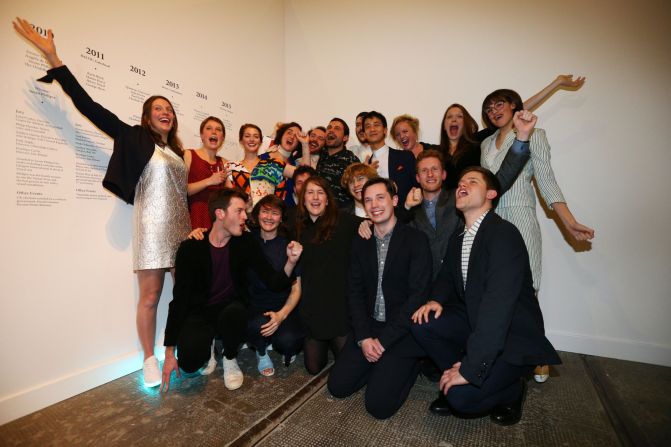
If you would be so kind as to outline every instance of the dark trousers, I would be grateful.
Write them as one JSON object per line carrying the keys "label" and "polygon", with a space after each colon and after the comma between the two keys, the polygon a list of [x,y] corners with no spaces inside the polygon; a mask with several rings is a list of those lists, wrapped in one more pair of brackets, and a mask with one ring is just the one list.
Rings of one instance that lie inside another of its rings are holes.
{"label": "dark trousers", "polygon": [[[352,394],[367,385],[365,393],[365,403],[366,409],[374,418],[383,419],[391,417],[404,403],[419,373],[419,367],[418,358],[425,354],[409,333],[390,347],[385,347],[385,351],[377,362],[369,362],[351,334],[331,371],[328,381],[328,389],[334,397],[343,398]],[[380,333],[384,325],[376,322],[374,332],[375,336]]]}
{"label": "dark trousers", "polygon": [[245,307],[236,301],[222,305],[208,306],[204,310],[190,314],[186,319],[180,331],[177,343],[178,366],[187,373],[195,372],[207,362],[211,355],[211,345],[215,336],[219,336],[222,340],[224,348],[224,356],[230,360],[237,356],[239,346],[243,343],[245,334],[247,313]]}
{"label": "dark trousers", "polygon": [[[459,413],[470,414],[486,414],[499,405],[506,405],[518,399],[521,392],[520,378],[529,373],[531,367],[512,365],[498,358],[492,367],[488,377],[479,388],[470,384],[450,387],[446,397],[451,407]],[[446,306],[438,319],[433,318],[431,313],[429,323],[412,324],[412,334],[418,343],[442,371],[449,369],[464,356],[468,337],[472,332],[464,309],[456,306]]]}
{"label": "dark trousers", "polygon": [[262,314],[265,312],[257,309],[251,309],[249,315],[247,322],[247,340],[248,344],[255,348],[260,355],[264,355],[269,344],[273,344],[273,349],[286,357],[290,357],[297,354],[300,350],[304,341],[304,336],[300,319],[296,312],[291,312],[272,335],[268,337],[261,335],[261,326],[265,324],[269,321],[269,317]]}

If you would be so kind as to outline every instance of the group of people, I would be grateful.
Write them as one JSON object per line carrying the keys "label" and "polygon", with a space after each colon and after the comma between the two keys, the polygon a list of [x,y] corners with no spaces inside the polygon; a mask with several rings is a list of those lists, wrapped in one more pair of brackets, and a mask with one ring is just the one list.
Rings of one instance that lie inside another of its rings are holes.
{"label": "group of people", "polygon": [[[388,418],[400,408],[419,374],[421,360],[438,368],[440,393],[430,410],[438,414],[489,415],[496,424],[508,425],[520,420],[526,377],[536,366],[535,377],[541,382],[548,377],[547,365],[561,362],[545,335],[537,297],[541,273],[541,245],[532,178],[536,179],[541,194],[575,240],[592,240],[595,231],[579,223],[571,213],[553,176],[547,139],[530,111],[559,87],[579,87],[584,79],[561,76],[524,103],[515,91],[495,90],[483,100],[482,119],[487,128],[479,132],[476,120],[459,103],[448,106],[442,120],[440,145],[419,142],[419,120],[409,115],[400,115],[389,129],[384,115],[374,110],[356,116],[357,146],[347,147],[351,129],[341,117],[305,132],[296,121],[277,126],[270,151],[259,154],[264,134],[256,124],[242,124],[238,137],[245,157],[235,162],[217,156],[226,136],[224,123],[217,117],[208,117],[200,124],[201,148],[183,151],[175,113],[168,98],[153,95],[144,103],[140,125],[129,126],[96,102],[84,90],[58,56],[51,31],[43,38],[25,19],[15,19],[14,29],[41,51],[51,68],[41,82],[58,82],[80,112],[115,141],[103,186],[134,207],[133,258],[139,285],[137,328],[145,359],[143,369],[145,384],[168,390],[172,373],[209,374],[217,367],[216,339],[223,345],[224,384],[230,389],[240,388],[244,378],[235,358],[244,342],[255,350],[259,374],[273,376],[276,367],[268,353],[271,344],[288,367],[302,349],[307,372],[317,374],[327,365],[329,350],[336,359],[327,383],[332,395],[345,398],[366,385],[365,406],[373,417]],[[156,311],[166,271],[171,271],[175,284],[165,331],[165,359],[162,371],[154,354]],[[386,144],[388,132],[402,150],[393,149]]]}

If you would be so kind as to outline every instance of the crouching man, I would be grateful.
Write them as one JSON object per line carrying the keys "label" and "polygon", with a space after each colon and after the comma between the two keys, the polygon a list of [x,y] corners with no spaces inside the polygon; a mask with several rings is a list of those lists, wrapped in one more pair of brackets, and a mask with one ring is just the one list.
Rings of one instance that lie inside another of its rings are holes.
{"label": "crouching man", "polygon": [[219,336],[223,343],[223,365],[225,386],[231,390],[239,388],[243,382],[243,376],[236,359],[239,347],[245,338],[247,317],[246,306],[247,301],[245,280],[247,269],[254,269],[271,289],[279,291],[291,287],[292,281],[291,275],[302,251],[302,246],[293,240],[287,247],[288,259],[282,272],[276,272],[268,262],[257,244],[245,230],[247,194],[237,190],[225,189],[213,193],[209,200],[209,211],[214,225],[202,240],[188,239],[180,245],[176,257],[173,299],[170,303],[164,339],[166,349],[161,390],[167,392],[173,370],[179,377],[181,369],[189,374],[199,371],[206,373],[212,372],[213,366],[202,368],[213,355],[211,348],[214,337]]}
{"label": "crouching man", "polygon": [[523,239],[515,226],[499,217],[494,211],[500,191],[498,179],[489,171],[479,167],[470,167],[463,172],[456,191],[456,208],[463,213],[465,224],[464,231],[454,233],[448,245],[446,256],[431,295],[432,299],[414,312],[412,332],[417,341],[443,372],[440,382],[440,398],[432,403],[430,409],[433,413],[478,416],[490,415],[493,422],[502,425],[516,424],[520,419],[526,387],[525,378],[537,364],[559,364],[560,360],[544,333],[543,317],[533,287],[528,255]]}

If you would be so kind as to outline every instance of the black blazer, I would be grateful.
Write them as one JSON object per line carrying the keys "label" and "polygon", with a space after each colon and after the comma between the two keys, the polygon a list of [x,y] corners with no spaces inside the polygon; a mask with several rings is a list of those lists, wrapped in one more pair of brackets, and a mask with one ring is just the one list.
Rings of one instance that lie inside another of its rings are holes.
{"label": "black blazer", "polygon": [[[423,233],[397,221],[391,237],[385,262],[382,283],[382,287],[385,301],[386,321],[384,329],[378,337],[382,345],[387,349],[408,332],[411,322],[411,314],[426,301],[430,288],[432,274],[431,257],[427,238]],[[374,323],[373,315],[378,279],[378,265],[376,241],[374,236],[366,240],[357,235],[353,241],[348,286],[348,302],[355,341],[374,336],[370,326]]]}
{"label": "black blazer", "polygon": [[[213,275],[208,232],[202,240],[187,239],[181,243],[176,255],[175,268],[175,282],[173,290],[173,298],[169,305],[164,341],[164,346],[175,346],[183,323],[189,314],[204,310],[208,302]],[[292,279],[287,277],[283,270],[275,271],[265,257],[258,244],[250,233],[246,232],[241,236],[231,238],[229,255],[231,272],[235,290],[235,300],[239,301],[246,305],[248,301],[247,289],[247,269],[253,269],[273,291],[280,291],[291,287]]]}
{"label": "black blazer", "polygon": [[54,79],[58,81],[64,91],[71,99],[76,108],[96,126],[114,140],[113,150],[103,182],[104,187],[127,203],[133,204],[134,200],[135,188],[143,171],[155,151],[155,143],[148,131],[139,125],[131,126],[120,120],[117,116],[94,101],[82,87],[66,66],[49,69],[47,75],[39,79],[40,82],[51,83]]}
{"label": "black blazer", "polygon": [[463,232],[455,232],[450,240],[441,271],[433,287],[432,298],[442,303],[445,308],[442,312],[449,312],[452,305],[465,309],[471,329],[460,371],[463,377],[476,386],[481,386],[496,361],[501,359],[513,365],[560,364],[561,360],[544,334],[543,317],[532,284],[532,279],[526,247],[517,227],[490,211],[479,227],[470,254],[466,289],[464,291],[461,264]]}
{"label": "black blazer", "polygon": [[412,187],[418,186],[415,174],[415,158],[412,152],[396,149],[389,147],[388,166],[389,178],[396,183],[398,192],[399,204],[405,203],[406,197]]}

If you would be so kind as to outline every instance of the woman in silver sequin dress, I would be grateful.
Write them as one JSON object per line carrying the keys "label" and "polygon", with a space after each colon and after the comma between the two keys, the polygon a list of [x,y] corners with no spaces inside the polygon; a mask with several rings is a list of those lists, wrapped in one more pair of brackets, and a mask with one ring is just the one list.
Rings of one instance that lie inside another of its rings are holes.
{"label": "woman in silver sequin dress", "polygon": [[157,306],[163,286],[166,269],[174,273],[174,264],[177,248],[190,230],[187,202],[187,170],[182,159],[182,147],[177,135],[177,120],[171,102],[163,96],[151,96],[143,105],[141,125],[131,126],[121,121],[112,113],[93,101],[58,57],[50,29],[47,39],[38,34],[26,20],[16,18],[14,29],[38,49],[52,67],[40,81],[51,83],[55,78],[72,100],[77,109],[101,130],[114,139],[114,148],[103,183],[108,190],[128,203],[134,204],[133,247],[133,267],[137,274],[140,294],[136,318],[138,334],[144,353],[144,378],[146,386],[158,386],[161,380],[158,362],[154,354]]}

